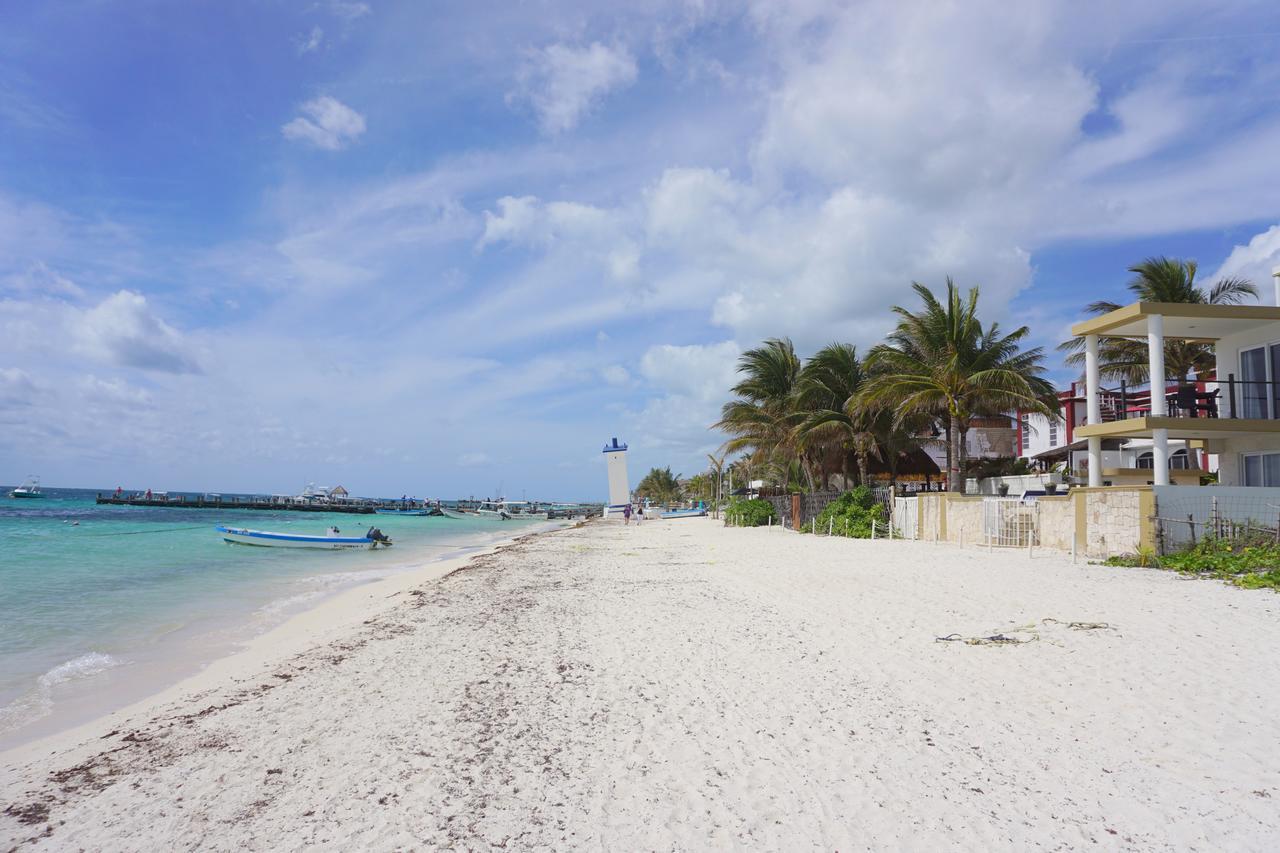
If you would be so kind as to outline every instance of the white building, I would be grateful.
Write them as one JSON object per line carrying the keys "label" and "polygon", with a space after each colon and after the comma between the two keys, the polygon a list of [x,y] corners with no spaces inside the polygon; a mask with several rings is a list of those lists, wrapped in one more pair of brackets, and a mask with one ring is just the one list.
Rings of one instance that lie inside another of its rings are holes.
{"label": "white building", "polygon": [[[1059,470],[1065,479],[1087,482],[1089,465],[1087,439],[1076,437],[1076,430],[1087,423],[1086,398],[1080,383],[1073,383],[1069,389],[1058,392],[1059,413],[1052,418],[1040,413],[1019,413],[1017,419],[1017,454],[1042,470]],[[1110,438],[1102,441],[1103,485],[1154,483],[1154,450],[1151,438]],[[1216,469],[1214,457],[1201,448],[1191,446],[1186,440],[1170,441],[1169,465],[1175,483],[1197,484],[1201,474]],[[1149,406],[1150,386],[1143,385],[1130,389],[1102,389],[1104,404],[1101,408],[1104,421],[1116,421],[1128,409],[1139,410]],[[1177,394],[1175,383],[1166,387],[1166,394]],[[1197,383],[1198,389],[1217,387],[1212,383]]]}
{"label": "white building", "polygon": [[627,445],[619,442],[615,436],[611,443],[604,446],[603,450],[606,460],[608,483],[608,502],[603,512],[604,518],[616,513],[621,513],[630,502],[630,494],[626,463]]}
{"label": "white building", "polygon": [[[1149,450],[1153,484],[1168,485],[1176,453],[1185,448],[1218,457],[1219,481],[1226,486],[1280,486],[1280,350],[1280,307],[1167,303],[1135,303],[1073,326],[1072,333],[1086,340],[1086,393],[1086,423],[1073,429],[1076,439],[1086,439],[1088,485],[1104,486],[1107,450],[1104,443],[1119,441],[1123,446],[1140,439]],[[1151,377],[1163,377],[1166,339],[1213,342],[1217,381],[1166,386],[1163,393],[1129,396],[1129,391],[1101,388],[1098,355],[1100,336],[1146,339]]]}

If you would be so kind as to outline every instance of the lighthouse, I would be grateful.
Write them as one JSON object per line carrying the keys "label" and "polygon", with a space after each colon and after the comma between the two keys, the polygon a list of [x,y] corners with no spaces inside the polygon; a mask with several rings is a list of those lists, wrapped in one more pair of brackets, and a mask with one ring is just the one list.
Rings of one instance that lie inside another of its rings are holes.
{"label": "lighthouse", "polygon": [[608,517],[613,514],[620,514],[630,501],[630,495],[626,463],[627,444],[618,442],[615,436],[610,444],[605,445],[603,452],[606,460],[608,480],[608,500],[603,516]]}

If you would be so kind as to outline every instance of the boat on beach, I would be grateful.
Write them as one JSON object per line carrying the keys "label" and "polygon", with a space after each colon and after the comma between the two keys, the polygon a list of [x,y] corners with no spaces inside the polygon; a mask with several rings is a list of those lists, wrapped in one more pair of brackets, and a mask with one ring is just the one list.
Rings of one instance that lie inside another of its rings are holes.
{"label": "boat on beach", "polygon": [[14,499],[29,498],[43,498],[44,495],[39,486],[39,478],[34,475],[29,475],[26,481],[9,492],[9,497]]}
{"label": "boat on beach", "polygon": [[325,535],[309,535],[263,531],[244,528],[231,528],[219,525],[216,529],[226,543],[266,547],[303,548],[330,550],[342,550],[388,548],[392,546],[393,542],[374,526],[365,535],[357,537],[342,536],[336,527],[331,527]]}

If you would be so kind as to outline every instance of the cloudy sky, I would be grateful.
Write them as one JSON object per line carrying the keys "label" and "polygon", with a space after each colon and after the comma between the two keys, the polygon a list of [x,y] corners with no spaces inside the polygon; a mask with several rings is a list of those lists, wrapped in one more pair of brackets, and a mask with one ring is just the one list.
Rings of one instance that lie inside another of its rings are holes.
{"label": "cloudy sky", "polygon": [[633,470],[661,464],[692,474],[720,440],[709,432],[740,350],[768,336],[791,336],[805,353],[833,340],[873,344],[889,325],[889,306],[910,301],[909,282],[980,284],[988,318],[1031,326],[1038,342],[1055,343],[1089,300],[1122,297],[1126,266],[1152,253],[1197,258],[1209,279],[1223,272],[1253,276],[1270,294],[1269,269],[1280,261],[1280,6],[1267,2],[827,2],[469,2],[15,2],[0,1],[0,482],[38,471],[49,485],[282,492],[339,481],[358,494],[507,494],[588,499],[603,497],[602,444],[615,435],[632,444]]}

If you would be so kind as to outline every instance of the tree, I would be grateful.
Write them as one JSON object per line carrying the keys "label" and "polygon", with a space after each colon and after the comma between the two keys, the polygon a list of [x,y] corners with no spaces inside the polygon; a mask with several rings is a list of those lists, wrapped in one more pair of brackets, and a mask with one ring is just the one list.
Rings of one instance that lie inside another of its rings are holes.
{"label": "tree", "polygon": [[[1198,266],[1194,260],[1183,260],[1164,257],[1151,257],[1129,268],[1134,275],[1126,287],[1139,302],[1209,304],[1238,304],[1248,297],[1258,298],[1257,288],[1249,279],[1231,277],[1220,279],[1207,290],[1195,283]],[[1149,381],[1149,357],[1147,341],[1124,338],[1102,337],[1099,342],[1099,365],[1102,376],[1132,383]],[[1213,345],[1177,340],[1165,340],[1165,368],[1183,384],[1193,374],[1201,377],[1215,368]],[[1084,338],[1076,337],[1060,345],[1058,350],[1072,353],[1065,359],[1068,364],[1084,368]],[[1102,315],[1121,308],[1120,304],[1104,300],[1091,303],[1085,308],[1089,314]]]}
{"label": "tree", "polygon": [[794,407],[795,393],[802,365],[789,338],[767,339],[762,346],[748,350],[740,356],[737,369],[742,378],[731,390],[737,396],[723,406],[720,420],[713,426],[731,435],[722,447],[726,454],[746,450],[755,463],[766,463],[780,456],[787,464],[798,456],[794,429],[800,419]]}
{"label": "tree", "polygon": [[900,424],[919,414],[946,419],[950,427],[949,490],[963,491],[962,473],[965,462],[964,438],[973,417],[1017,411],[1039,412],[1054,418],[1053,387],[1044,377],[1042,348],[1020,349],[1030,330],[1025,325],[1006,335],[995,322],[985,329],[977,316],[979,289],[974,287],[963,298],[951,278],[946,279],[946,304],[941,303],[926,286],[914,282],[912,286],[925,305],[918,313],[896,305],[893,309],[900,319],[886,341],[870,351],[867,363],[874,373],[866,382],[865,402],[889,407]]}
{"label": "tree", "polygon": [[645,498],[658,503],[671,503],[680,500],[682,491],[679,484],[679,475],[672,474],[670,467],[660,469],[655,467],[643,478],[634,490],[637,498]]}
{"label": "tree", "polygon": [[[799,449],[833,447],[839,458],[845,486],[849,483],[849,459],[852,454],[858,462],[860,482],[866,482],[868,457],[876,453],[875,437],[859,397],[865,378],[865,369],[853,345],[832,342],[805,362],[800,374],[795,395],[795,408],[801,420],[795,428]],[[823,487],[826,480],[824,466]]]}

